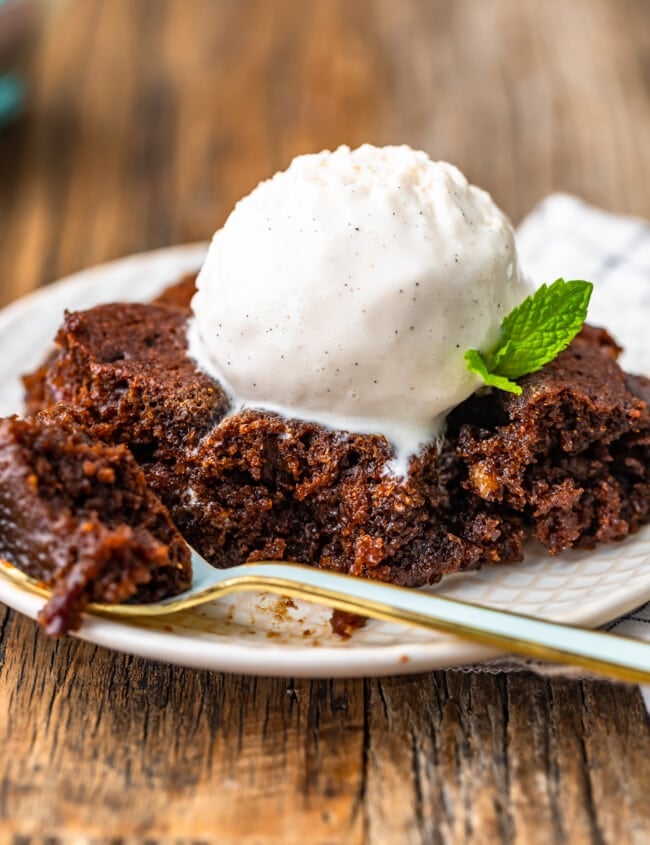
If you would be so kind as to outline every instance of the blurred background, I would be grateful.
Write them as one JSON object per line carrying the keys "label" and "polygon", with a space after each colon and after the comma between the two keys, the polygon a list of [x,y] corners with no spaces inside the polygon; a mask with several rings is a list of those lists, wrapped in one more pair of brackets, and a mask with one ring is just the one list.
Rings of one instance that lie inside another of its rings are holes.
{"label": "blurred background", "polygon": [[299,153],[340,145],[406,143],[457,164],[471,180],[487,189],[516,222],[551,190],[566,190],[609,209],[650,216],[650,8],[648,0],[205,0],[0,0],[0,147],[0,304],[82,267],[136,251],[210,238],[239,197]]}

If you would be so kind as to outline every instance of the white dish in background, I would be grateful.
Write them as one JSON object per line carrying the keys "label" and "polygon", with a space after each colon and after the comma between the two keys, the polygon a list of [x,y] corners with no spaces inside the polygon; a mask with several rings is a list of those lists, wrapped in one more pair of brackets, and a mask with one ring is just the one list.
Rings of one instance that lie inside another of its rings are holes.
{"label": "white dish in background", "polygon": [[[494,655],[494,651],[446,636],[372,621],[345,640],[330,631],[330,610],[312,605],[289,603],[272,596],[242,593],[162,621],[125,623],[87,616],[76,635],[95,644],[136,655],[204,669],[292,677],[375,676],[453,667]],[[539,547],[530,546],[525,564],[490,566],[479,572],[448,576],[434,590],[444,595],[573,624],[598,625],[615,618],[650,599],[650,527],[621,543],[605,546],[592,553],[567,553],[552,559]],[[79,273],[17,301],[0,313],[0,416],[21,411],[22,397],[21,375],[40,363],[60,324],[64,309],[87,308],[100,302],[146,300],[184,273],[199,267],[207,246],[200,244],[167,249],[131,257]],[[0,601],[34,619],[43,601],[0,577]]]}

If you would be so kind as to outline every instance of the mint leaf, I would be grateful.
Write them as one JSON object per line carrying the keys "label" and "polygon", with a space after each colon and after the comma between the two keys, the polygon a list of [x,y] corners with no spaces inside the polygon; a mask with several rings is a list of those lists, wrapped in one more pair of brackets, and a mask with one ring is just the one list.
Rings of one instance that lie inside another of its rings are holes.
{"label": "mint leaf", "polygon": [[519,385],[505,377],[497,375],[488,371],[487,363],[480,352],[474,349],[470,349],[465,352],[465,359],[467,363],[467,369],[479,375],[486,385],[496,387],[502,390],[521,395],[522,389]]}
{"label": "mint leaf", "polygon": [[468,350],[465,356],[469,370],[480,376],[486,384],[513,392],[511,380],[536,371],[553,359],[570,343],[580,330],[585,320],[589,301],[593,287],[589,282],[577,280],[566,282],[561,278],[549,286],[543,285],[508,314],[502,324],[501,338],[497,346],[489,353],[483,354],[475,350]]}
{"label": "mint leaf", "polygon": [[488,359],[489,370],[511,378],[534,372],[556,357],[559,352],[566,348],[580,330],[585,320],[592,287],[591,283],[577,280],[566,282],[561,278],[549,286],[543,284],[535,293],[528,297],[503,320],[501,343]]}

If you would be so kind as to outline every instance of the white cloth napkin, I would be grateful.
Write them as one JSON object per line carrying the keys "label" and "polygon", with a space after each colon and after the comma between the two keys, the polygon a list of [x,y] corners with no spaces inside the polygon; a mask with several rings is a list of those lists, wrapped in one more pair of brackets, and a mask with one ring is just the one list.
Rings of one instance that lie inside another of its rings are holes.
{"label": "white cloth napkin", "polygon": [[625,348],[620,360],[622,366],[630,371],[650,374],[650,345],[647,341],[650,312],[650,223],[639,219],[611,214],[592,207],[574,197],[563,194],[554,194],[545,199],[523,220],[517,232],[520,257],[524,271],[536,284],[549,283],[560,277],[566,279],[584,279],[594,283],[588,318],[591,323],[606,327]]}
{"label": "white cloth napkin", "polygon": [[[535,284],[550,283],[558,278],[590,280],[594,285],[588,319],[592,324],[605,326],[626,349],[620,360],[624,368],[636,373],[650,373],[650,343],[647,339],[650,314],[650,223],[639,219],[611,214],[592,207],[574,197],[563,194],[554,194],[545,199],[524,219],[518,230],[518,246],[523,269]],[[650,641],[650,601],[633,612],[610,623],[606,628],[617,633]],[[524,668],[555,675],[582,675],[562,667],[543,666],[532,661],[513,660],[491,661],[481,665],[481,669],[489,671],[511,671]],[[650,686],[641,689],[649,713],[650,711]]]}

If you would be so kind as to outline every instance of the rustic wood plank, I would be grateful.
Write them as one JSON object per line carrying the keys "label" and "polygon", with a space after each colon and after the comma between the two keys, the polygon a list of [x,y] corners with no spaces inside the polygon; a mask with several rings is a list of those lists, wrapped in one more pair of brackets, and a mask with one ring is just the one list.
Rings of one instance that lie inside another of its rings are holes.
{"label": "rustic wood plank", "polygon": [[643,841],[650,833],[650,813],[644,793],[650,765],[650,742],[637,692],[603,683],[550,682],[524,673],[497,676],[454,672],[364,682],[248,679],[169,667],[113,653],[69,639],[56,643],[44,637],[32,622],[12,615],[4,639],[6,646],[0,679],[0,743],[5,755],[0,804],[0,817],[22,836],[87,834],[96,837],[148,837],[153,840],[180,833],[200,841],[218,830],[222,842],[404,842],[534,843]]}
{"label": "rustic wood plank", "polygon": [[[550,190],[570,190],[608,208],[650,216],[650,6],[643,0],[492,0],[354,0],[73,0],[54,5],[34,57],[31,111],[25,120],[0,135],[0,301],[5,302],[76,269],[130,252],[209,237],[240,195],[298,153],[348,142],[407,143],[456,162],[517,220]],[[31,622],[3,609],[0,613],[0,828],[2,840],[27,845],[58,842],[183,843],[453,843],[644,843],[650,839],[648,722],[637,690],[606,684],[542,680],[526,673],[503,676],[433,673],[425,677],[343,682],[252,679],[168,667],[68,640],[52,643]]]}

